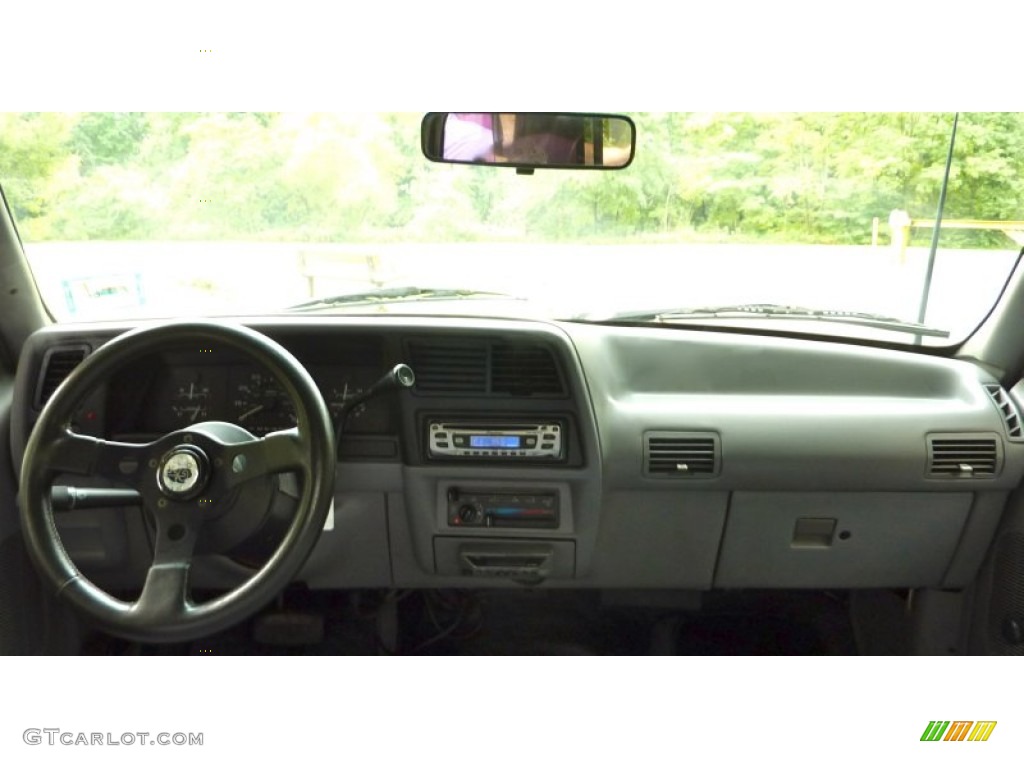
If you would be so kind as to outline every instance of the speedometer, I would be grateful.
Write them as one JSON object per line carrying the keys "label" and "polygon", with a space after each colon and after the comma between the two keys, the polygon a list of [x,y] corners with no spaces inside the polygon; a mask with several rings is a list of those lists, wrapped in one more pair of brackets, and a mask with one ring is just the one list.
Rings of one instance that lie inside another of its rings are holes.
{"label": "speedometer", "polygon": [[261,436],[273,431],[289,428],[296,425],[297,420],[292,402],[284,389],[276,379],[268,372],[239,369],[232,385],[232,410],[235,422],[255,435]]}

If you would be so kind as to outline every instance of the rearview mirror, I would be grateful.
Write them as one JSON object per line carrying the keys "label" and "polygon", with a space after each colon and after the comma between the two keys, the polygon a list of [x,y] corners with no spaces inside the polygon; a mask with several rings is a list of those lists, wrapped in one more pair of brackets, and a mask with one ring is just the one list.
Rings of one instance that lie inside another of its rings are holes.
{"label": "rearview mirror", "polygon": [[514,167],[528,173],[536,168],[592,169],[619,169],[627,167],[633,159],[636,138],[635,125],[629,117],[601,114],[524,112],[510,113],[488,113],[436,112],[427,114],[422,121],[421,140],[424,156],[435,162]]}

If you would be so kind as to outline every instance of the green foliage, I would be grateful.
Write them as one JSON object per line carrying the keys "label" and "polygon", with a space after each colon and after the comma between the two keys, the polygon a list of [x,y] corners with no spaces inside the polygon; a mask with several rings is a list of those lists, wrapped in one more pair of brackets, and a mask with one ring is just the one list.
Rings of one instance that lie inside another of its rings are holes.
{"label": "green foliage", "polygon": [[147,132],[147,122],[144,113],[88,113],[80,117],[72,132],[68,147],[79,158],[82,171],[87,173],[99,166],[125,164],[134,158]]}
{"label": "green foliage", "polygon": [[[440,166],[423,160],[419,148],[419,115],[298,115],[266,113],[135,113],[43,114],[0,114],[0,178],[26,239],[269,239],[302,241],[535,239],[552,240],[627,240],[639,238],[841,243],[868,243],[874,216],[886,223],[890,210],[901,208],[917,219],[935,215],[951,124],[950,114],[663,113],[634,115],[639,131],[636,161],[625,172],[544,172],[517,178],[510,170]],[[1013,113],[963,114],[945,212],[946,218],[1024,220],[1024,115]],[[944,243],[978,246],[1007,244],[1000,232],[943,232]],[[919,230],[914,241],[929,239],[928,230]]]}
{"label": "green foliage", "polygon": [[60,172],[68,156],[67,145],[73,123],[66,115],[50,113],[33,113],[22,115],[0,112],[0,178],[15,216],[20,221],[27,221],[47,215],[51,200],[47,192],[50,180]]}

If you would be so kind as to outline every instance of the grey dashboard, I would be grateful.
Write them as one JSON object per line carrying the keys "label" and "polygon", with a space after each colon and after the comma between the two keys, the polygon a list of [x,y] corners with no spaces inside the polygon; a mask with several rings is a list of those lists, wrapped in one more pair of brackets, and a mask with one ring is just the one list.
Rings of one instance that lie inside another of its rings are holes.
{"label": "grey dashboard", "polygon": [[[334,511],[300,578],[314,588],[508,586],[686,589],[804,587],[960,587],[971,581],[985,554],[1006,500],[1024,473],[1024,440],[1016,400],[975,364],[928,355],[820,341],[691,330],[462,318],[241,318],[237,320],[276,339],[307,366],[333,411],[398,361],[410,364],[417,373],[417,387],[369,402],[345,424],[338,457]],[[140,351],[139,361],[83,402],[74,428],[101,436],[138,440],[205,419],[233,421],[258,434],[291,425],[290,405],[256,365],[235,355],[197,348]],[[149,562],[145,515],[135,508],[62,513],[58,522],[67,550],[89,576],[113,588],[131,588]],[[128,326],[94,324],[53,326],[32,336],[20,359],[12,415],[12,456],[19,465],[29,432],[49,394],[84,356]],[[209,557],[194,570],[195,583],[216,588],[241,578],[246,567],[229,557]]]}

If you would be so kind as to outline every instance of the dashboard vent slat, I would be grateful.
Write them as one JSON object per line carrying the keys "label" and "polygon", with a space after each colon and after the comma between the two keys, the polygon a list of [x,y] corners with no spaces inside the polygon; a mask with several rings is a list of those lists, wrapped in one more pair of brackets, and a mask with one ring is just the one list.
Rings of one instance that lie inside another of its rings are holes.
{"label": "dashboard vent slat", "polygon": [[1024,425],[1022,425],[1021,417],[1016,406],[1004,388],[997,383],[984,384],[987,392],[999,411],[1007,430],[1007,435],[1013,440],[1024,440]]}
{"label": "dashboard vent slat", "polygon": [[721,451],[719,435],[712,433],[664,432],[647,432],[644,437],[644,474],[650,477],[679,478],[708,478],[718,476],[721,468]]}
{"label": "dashboard vent slat", "polygon": [[435,342],[411,342],[409,348],[411,365],[416,375],[416,390],[432,393],[437,392],[471,394],[484,394],[487,389],[487,347],[484,343]]}
{"label": "dashboard vent slat", "polygon": [[489,395],[504,397],[565,397],[566,388],[554,353],[544,344],[465,339],[437,340],[411,340],[408,345],[410,363],[416,375],[416,391],[422,394]]}
{"label": "dashboard vent slat", "polygon": [[76,346],[56,347],[46,351],[36,390],[35,407],[41,409],[57,389],[71,373],[85,358],[89,351],[89,347],[82,345]]}
{"label": "dashboard vent slat", "polygon": [[502,343],[491,346],[491,391],[495,394],[505,394],[513,396],[563,396],[565,392],[555,360],[550,350],[540,345],[526,344],[508,344]]}
{"label": "dashboard vent slat", "polygon": [[985,435],[929,435],[928,440],[928,476],[938,478],[967,479],[990,478],[994,477],[1000,472],[1002,461],[1001,442],[993,436]]}

